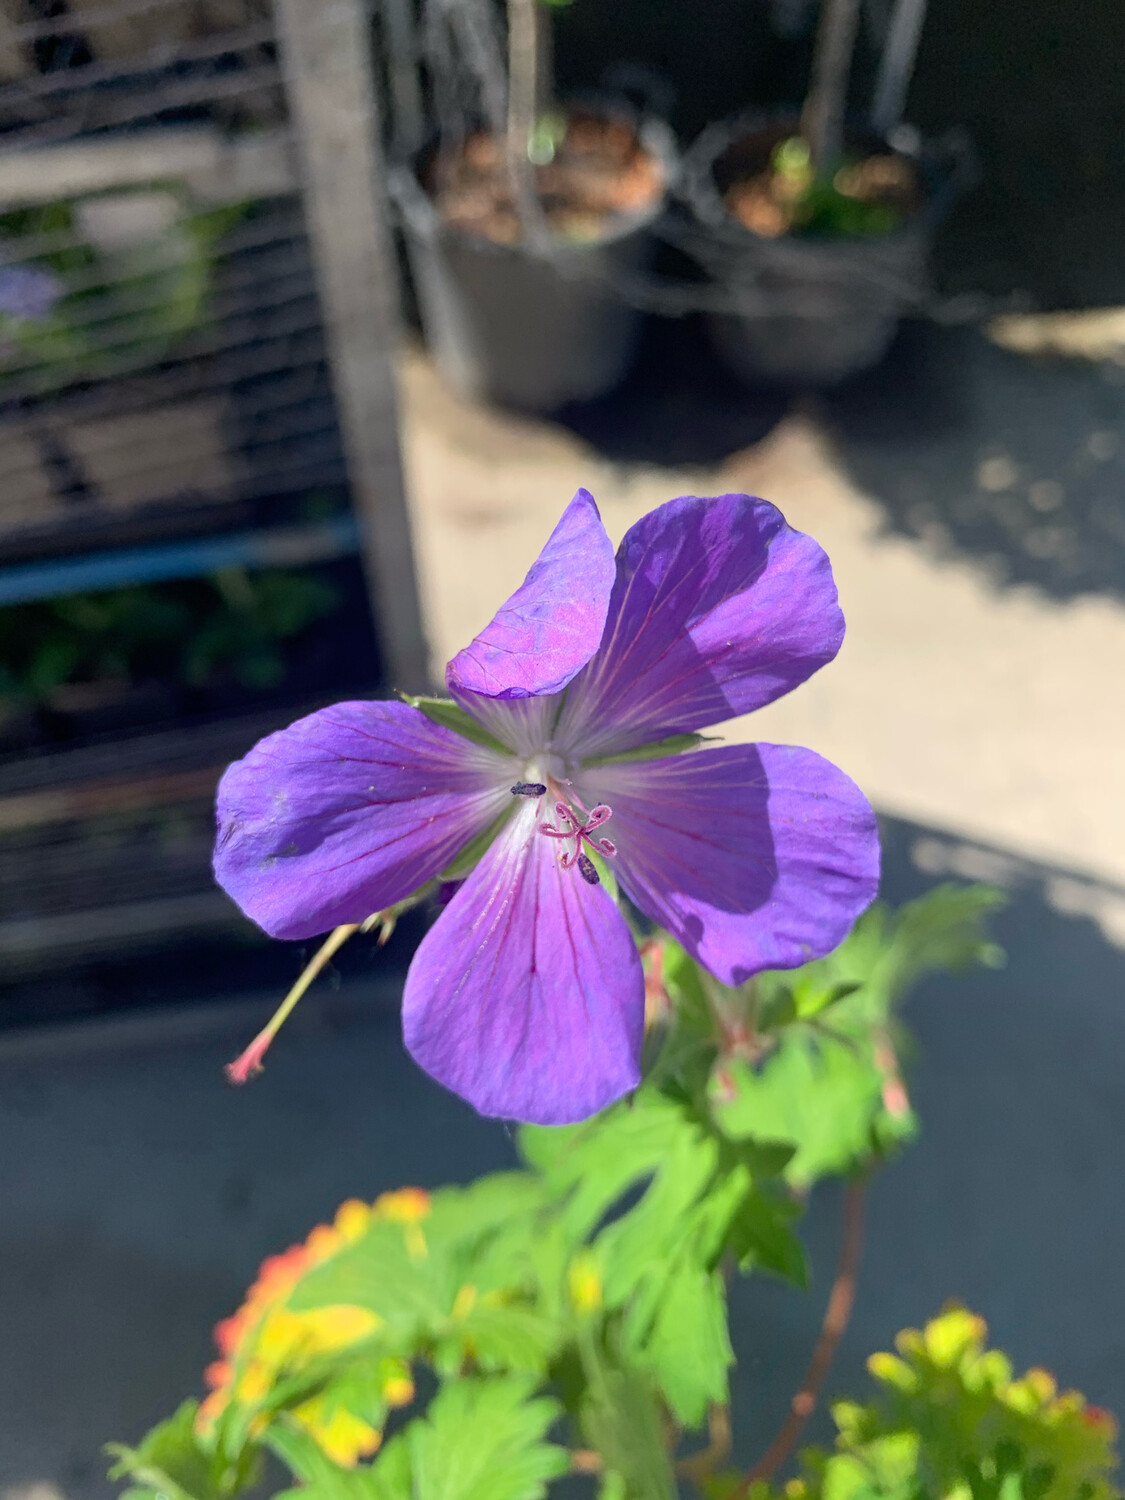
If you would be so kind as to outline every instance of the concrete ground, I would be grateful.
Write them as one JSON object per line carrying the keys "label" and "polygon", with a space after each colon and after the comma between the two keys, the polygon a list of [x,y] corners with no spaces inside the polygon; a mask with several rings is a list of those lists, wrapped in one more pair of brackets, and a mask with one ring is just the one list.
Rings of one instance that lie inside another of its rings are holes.
{"label": "concrete ground", "polygon": [[[1125,612],[1125,538],[1120,529],[1122,367],[1114,358],[1040,363],[955,330],[899,351],[889,370],[830,400],[792,405],[734,392],[690,360],[670,371],[657,340],[616,408],[568,413],[571,430],[478,411],[448,395],[417,356],[403,360],[405,444],[432,642],[439,663],[468,638],[521,576],[576,485],[592,489],[615,536],[648,507],[677,493],[746,489],[769,496],[831,552],[850,629],[842,657],[794,696],[756,716],[746,734],[809,744],[841,762],[885,813],[886,896],[897,902],[947,874],[1001,879],[1014,898],[997,930],[1011,957],[1005,971],[929,982],[909,1007],[920,1050],[911,1078],[924,1136],[874,1187],[859,1307],[829,1387],[862,1380],[862,1356],[957,1294],[986,1315],[1019,1364],[1040,1363],[1125,1414],[1125,1208],[1119,1166],[1125,1123],[1120,1061],[1125,1043],[1125,797],[1120,769]],[[0,1496],[101,1500],[101,1441],[133,1437],[198,1386],[213,1323],[235,1306],[261,1258],[301,1236],[343,1198],[409,1182],[457,1181],[512,1160],[511,1137],[428,1083],[402,1054],[394,1006],[401,976],[371,952],[366,978],[306,1004],[253,1089],[230,1091],[220,1067],[270,1008],[263,997],[170,1015],[99,1021],[0,1040]],[[778,1425],[816,1331],[838,1232],[838,1203],[831,1189],[814,1198],[809,1223],[818,1283],[808,1297],[754,1281],[735,1292],[739,1450],[749,1459]]]}
{"label": "concrete ground", "polygon": [[[420,1074],[401,1051],[395,974],[382,975],[373,956],[367,980],[305,1003],[253,1088],[230,1090],[220,1068],[265,1018],[271,1003],[263,998],[169,1015],[100,1020],[0,1040],[0,1495],[26,1500],[29,1486],[49,1486],[37,1500],[100,1500],[109,1494],[99,1447],[106,1439],[133,1439],[200,1386],[213,1324],[236,1307],[260,1260],[300,1238],[345,1198],[408,1183],[435,1185],[513,1163],[513,1142],[504,1126],[483,1121]],[[1009,859],[1014,902],[996,928],[1010,955],[1006,970],[927,983],[908,1007],[919,1050],[910,1078],[924,1134],[873,1186],[858,1307],[828,1389],[863,1388],[863,1357],[958,1295],[989,1318],[994,1335],[1021,1365],[1041,1362],[1106,1406],[1125,1413],[1125,1206],[1119,1181],[1125,1110],[1120,1061],[1125,1048],[1124,957],[1087,917],[1061,915],[1044,899],[1055,872]],[[734,1290],[738,1451],[749,1462],[779,1424],[815,1337],[838,1240],[839,1196],[831,1187],[814,1196],[808,1227],[817,1277],[807,1296],[754,1278]],[[898,819],[885,822],[886,894],[897,902],[928,882],[915,863],[919,845],[953,862],[989,852]]]}
{"label": "concrete ground", "polygon": [[436,674],[518,583],[577,486],[592,491],[616,540],[640,514],[676,494],[749,491],[774,501],[793,524],[817,537],[831,557],[849,630],[839,658],[794,694],[737,725],[736,735],[809,745],[838,762],[887,810],[1125,886],[1125,777],[1116,774],[1125,722],[1125,364],[1115,360],[1042,360],[1007,352],[964,330],[908,335],[889,368],[838,397],[781,409],[720,387],[711,409],[686,391],[683,414],[658,408],[634,449],[659,448],[661,427],[721,422],[720,405],[752,431],[757,407],[771,430],[720,462],[664,466],[605,457],[614,440],[599,432],[601,451],[562,428],[477,409],[449,394],[420,355],[403,362],[404,445]]}

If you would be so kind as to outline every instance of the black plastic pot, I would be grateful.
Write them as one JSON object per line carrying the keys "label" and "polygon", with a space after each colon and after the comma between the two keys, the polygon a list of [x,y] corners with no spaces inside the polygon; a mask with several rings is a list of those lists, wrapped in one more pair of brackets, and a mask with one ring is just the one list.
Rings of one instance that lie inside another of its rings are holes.
{"label": "black plastic pot", "polygon": [[[612,390],[625,376],[634,353],[643,314],[628,302],[615,283],[648,267],[657,246],[650,229],[665,207],[662,196],[641,213],[618,217],[599,240],[577,246],[554,241],[545,255],[525,245],[505,246],[443,224],[420,183],[418,171],[401,168],[391,174],[391,189],[400,213],[427,346],[446,380],[462,394],[529,412],[549,413],[572,401],[587,400]],[[640,144],[663,164],[666,192],[679,167],[672,132],[657,119],[638,124]]]}
{"label": "black plastic pot", "polygon": [[[934,228],[949,203],[955,181],[948,163],[928,156],[910,157],[921,175],[925,204],[905,225],[890,234],[866,237],[758,236],[729,215],[723,194],[736,179],[767,164],[773,146],[796,131],[797,120],[751,116],[709,127],[692,147],[685,161],[684,190],[695,218],[692,253],[729,300],[734,311],[708,314],[708,329],[718,350],[735,372],[750,383],[806,387],[829,386],[878,362],[889,346],[903,314],[923,303],[927,290],[927,261]],[[852,143],[867,152],[890,151],[885,142],[857,138]]]}

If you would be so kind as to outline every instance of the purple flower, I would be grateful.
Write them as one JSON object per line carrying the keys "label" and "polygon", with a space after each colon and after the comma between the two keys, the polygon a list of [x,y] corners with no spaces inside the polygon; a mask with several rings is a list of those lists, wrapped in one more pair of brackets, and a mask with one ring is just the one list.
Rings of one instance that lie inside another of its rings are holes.
{"label": "purple flower", "polygon": [[32,266],[0,266],[0,314],[23,321],[43,322],[48,318],[63,291],[62,283],[50,270]]}
{"label": "purple flower", "polygon": [[865,797],[843,773],[809,750],[766,744],[683,750],[683,737],[779,698],[835,656],[844,630],[828,559],[816,543],[789,527],[773,505],[744,495],[673,499],[632,526],[615,556],[591,495],[579,490],[518,591],[447,669],[447,686],[463,714],[460,733],[405,702],[350,702],[320,711],[267,738],[225,773],[218,796],[217,879],[248,915],[275,937],[304,939],[391,905],[454,866],[465,875],[467,846],[485,847],[414,956],[405,986],[405,1045],[424,1069],[487,1115],[551,1124],[581,1120],[637,1085],[643,1025],[643,971],[629,927],[598,875],[595,854],[641,911],[676,937],[716,977],[732,985],[763,969],[797,966],[835,948],[876,893],[879,857],[876,823]]}

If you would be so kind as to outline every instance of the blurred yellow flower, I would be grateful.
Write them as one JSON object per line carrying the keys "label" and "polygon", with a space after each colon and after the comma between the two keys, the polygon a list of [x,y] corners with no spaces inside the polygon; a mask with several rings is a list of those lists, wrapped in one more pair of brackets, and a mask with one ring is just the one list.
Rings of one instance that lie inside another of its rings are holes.
{"label": "blurred yellow flower", "polygon": [[[230,1404],[253,1408],[264,1402],[280,1377],[293,1375],[318,1357],[356,1346],[377,1333],[382,1320],[367,1308],[343,1304],[296,1311],[286,1302],[305,1273],[360,1239],[375,1218],[403,1223],[410,1254],[427,1253],[418,1223],[429,1212],[430,1196],[421,1189],[406,1188],[382,1195],[371,1206],[352,1198],[341,1205],[331,1225],[317,1225],[304,1242],[264,1261],[238,1312],[216,1325],[215,1339],[221,1357],[204,1372],[210,1392],[199,1408],[198,1426],[208,1432]],[[380,1428],[340,1401],[319,1394],[287,1413],[313,1436],[327,1456],[347,1467],[376,1452],[382,1437]],[[386,1358],[382,1363],[381,1403],[390,1408],[413,1401],[414,1387],[406,1361]],[[270,1417],[254,1416],[251,1425],[260,1431]]]}

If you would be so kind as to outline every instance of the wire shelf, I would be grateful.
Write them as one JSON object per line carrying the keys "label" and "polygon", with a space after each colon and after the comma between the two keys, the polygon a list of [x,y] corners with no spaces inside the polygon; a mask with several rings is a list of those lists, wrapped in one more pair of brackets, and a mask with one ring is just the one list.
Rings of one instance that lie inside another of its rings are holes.
{"label": "wire shelf", "polygon": [[[0,214],[0,254],[24,273],[48,276],[54,305],[39,327],[0,318],[0,561],[50,553],[62,538],[71,551],[85,529],[91,546],[142,540],[154,521],[176,515],[185,533],[229,510],[229,525],[293,521],[292,499],[312,485],[319,510],[346,505],[345,469],[312,259],[297,195],[224,206],[225,231],[211,236],[216,217],[167,190],[131,189],[94,199],[100,220],[90,229],[86,203],[68,201],[68,233],[21,237],[10,230],[62,211],[52,206]],[[146,216],[158,220],[157,233],[117,248],[114,239]],[[100,233],[100,247],[82,233]]]}
{"label": "wire shelf", "polygon": [[[248,929],[212,882],[213,792],[222,768],[261,736],[331,698],[375,692],[389,663],[405,687],[418,680],[422,655],[402,501],[389,371],[390,297],[379,263],[373,104],[366,75],[364,0],[0,0],[0,645],[0,970],[18,977],[166,941],[172,936]],[[191,627],[152,655],[84,657],[69,676],[35,678],[36,652],[58,619],[129,597],[150,613],[159,602]],[[342,99],[351,143],[339,182],[325,188],[330,113]],[[262,611],[268,585],[306,624],[267,626]],[[227,644],[197,672],[190,653],[217,619]],[[328,9],[348,37],[334,52],[313,35]],[[266,652],[256,687],[246,646]]]}

